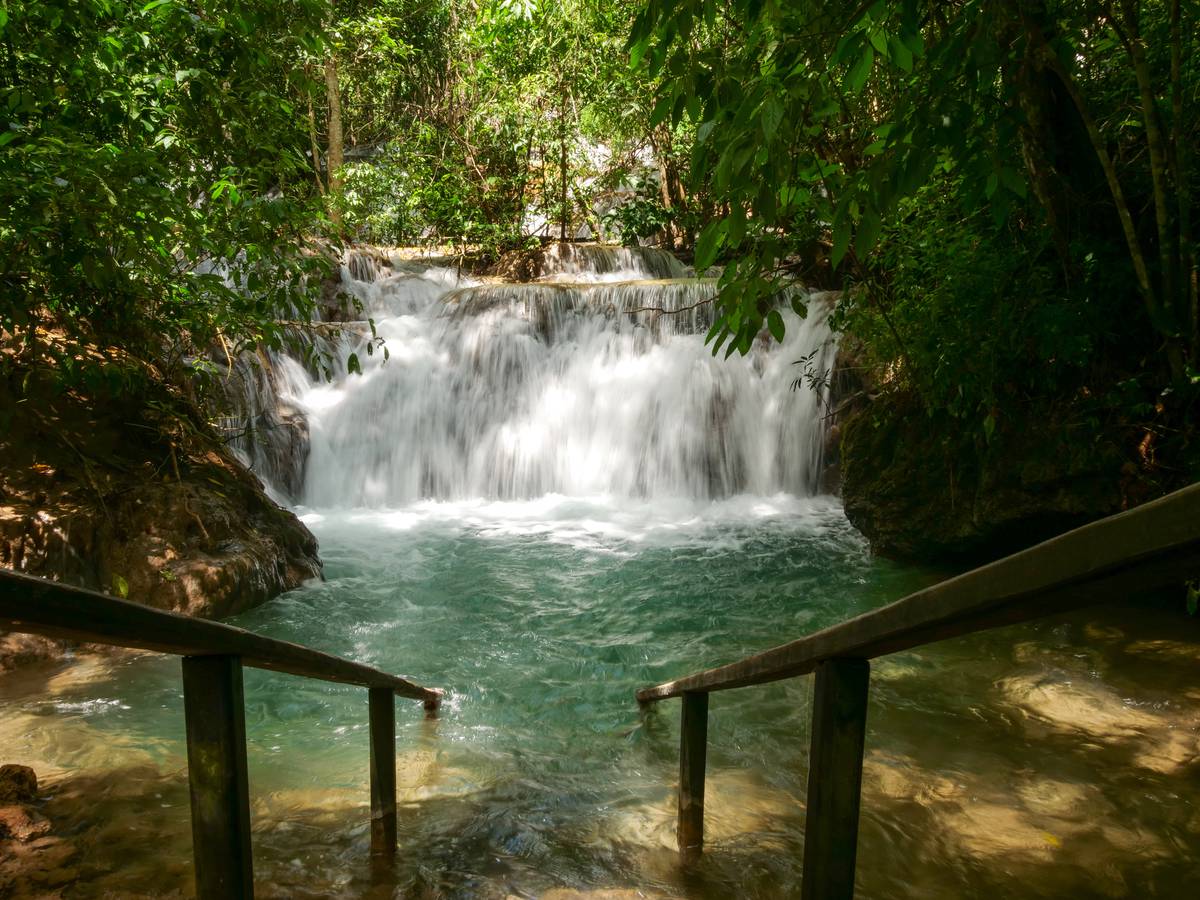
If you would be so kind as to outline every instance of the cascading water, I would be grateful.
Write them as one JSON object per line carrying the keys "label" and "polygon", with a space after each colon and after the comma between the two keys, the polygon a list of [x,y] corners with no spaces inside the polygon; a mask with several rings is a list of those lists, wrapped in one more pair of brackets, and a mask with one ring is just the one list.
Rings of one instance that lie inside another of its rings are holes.
{"label": "cascading water", "polygon": [[791,390],[797,358],[807,357],[826,374],[835,356],[826,303],[818,297],[805,320],[792,315],[783,347],[761,343],[746,358],[714,359],[704,344],[715,284],[699,279],[633,280],[686,274],[679,262],[663,252],[574,248],[547,254],[547,284],[462,284],[452,270],[399,261],[393,270],[354,256],[344,269],[344,288],[356,297],[389,351],[368,356],[361,334],[348,335],[341,354],[356,353],[363,371],[302,392],[312,433],[303,501],[317,508],[400,506],[422,500],[496,499],[526,500],[545,495],[717,499],[739,494],[813,494],[819,481],[825,398],[817,390]]}
{"label": "cascading water", "polygon": [[297,498],[303,488],[303,481],[309,449],[307,414],[300,399],[312,388],[309,374],[299,362],[286,353],[241,354],[228,366],[219,379],[228,413],[220,422],[230,448],[249,469],[255,471],[268,489],[285,498]]}
{"label": "cascading water", "polygon": [[[820,391],[790,389],[803,358],[820,385],[834,355],[824,298],[810,297],[807,319],[791,319],[783,347],[760,342],[748,356],[714,361],[703,344],[714,288],[659,251],[573,248],[546,253],[543,278],[531,285],[475,284],[432,262],[353,252],[342,270],[343,322],[312,329],[338,368],[328,383],[285,354],[237,364],[226,385],[241,411],[229,427],[246,459],[292,498],[320,540],[326,576],[237,618],[234,624],[375,665],[448,691],[438,721],[398,706],[399,857],[385,874],[369,862],[366,702],[361,690],[248,669],[245,693],[257,895],[281,897],[775,897],[799,895],[810,683],[805,678],[752,689],[734,702],[716,699],[709,724],[704,864],[680,868],[673,846],[679,719],[669,707],[638,713],[634,689],[733,660],[844,620],[929,582],[928,574],[872,558],[833,498],[816,496],[825,403]],[[937,896],[1179,896],[1194,882],[1198,831],[1176,797],[1193,768],[1200,701],[1188,694],[1200,639],[1158,640],[1186,626],[1175,613],[1139,607],[1135,615],[986,633],[874,662],[856,896],[908,900]],[[2,759],[32,765],[48,787],[47,817],[80,841],[72,897],[187,896],[193,887],[179,662],[151,654],[0,683]],[[370,318],[386,344],[369,355]],[[346,372],[349,353],[361,362],[362,376]]]}
{"label": "cascading water", "polygon": [[661,249],[644,247],[610,247],[591,244],[558,243],[550,245],[543,254],[541,280],[590,282],[601,281],[633,281],[645,279],[685,279],[694,274],[672,254]]}

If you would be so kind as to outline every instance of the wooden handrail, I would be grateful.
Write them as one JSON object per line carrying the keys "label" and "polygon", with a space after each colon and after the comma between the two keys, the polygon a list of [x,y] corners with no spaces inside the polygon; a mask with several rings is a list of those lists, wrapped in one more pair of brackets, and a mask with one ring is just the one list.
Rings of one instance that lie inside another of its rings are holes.
{"label": "wooden handrail", "polygon": [[642,705],[673,697],[682,697],[677,841],[683,856],[692,858],[702,849],[705,751],[709,693],[771,682],[815,672],[801,900],[849,900],[853,897],[861,784],[869,688],[870,659],[976,631],[1042,617],[1186,582],[1200,575],[1200,485],[1194,485],[1140,507],[1081,527],[1031,548],[917,592],[891,604],[806,637],[741,660],[636,692]]}
{"label": "wooden handrail", "polygon": [[1150,503],[1082,527],[1015,554],[917,592],[891,604],[800,639],[742,660],[637,691],[637,699],[643,703],[678,697],[689,692],[711,692],[760,684],[810,673],[824,660],[843,658],[868,659],[989,628],[1020,622],[1115,599],[1130,593],[1183,583],[1200,572],[1200,485],[1194,485]]}
{"label": "wooden handrail", "polygon": [[239,655],[244,665],[327,681],[393,690],[399,696],[420,700],[437,707],[441,693],[374,668],[285,641],[273,639],[218,622],[163,611],[88,590],[0,568],[0,629],[84,642],[99,643],[184,656]]}
{"label": "wooden handrail", "polygon": [[179,615],[0,568],[0,629],[181,655],[197,898],[204,900],[243,900],[254,896],[242,670],[244,665],[368,688],[372,852],[389,856],[395,851],[397,831],[395,728],[395,695],[421,700],[430,714],[440,706],[441,692],[362,664],[216,622]]}

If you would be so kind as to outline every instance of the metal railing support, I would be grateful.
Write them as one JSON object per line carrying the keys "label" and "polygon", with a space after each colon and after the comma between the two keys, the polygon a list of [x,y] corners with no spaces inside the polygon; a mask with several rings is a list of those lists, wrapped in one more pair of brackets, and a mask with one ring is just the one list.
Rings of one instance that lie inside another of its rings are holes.
{"label": "metal railing support", "polygon": [[641,706],[676,697],[683,700],[677,840],[685,857],[702,849],[705,752],[708,694],[816,673],[801,897],[805,900],[848,900],[853,897],[870,659],[991,628],[1010,625],[1186,583],[1200,573],[1200,483],[1140,506],[1092,523],[823,630],[731,663],[637,690],[636,699]]}
{"label": "metal railing support", "polygon": [[397,842],[395,718],[395,696],[421,700],[428,718],[436,717],[443,691],[418,685],[405,678],[300,645],[269,638],[228,625],[155,609],[88,590],[0,568],[0,629],[175,654],[182,658],[196,885],[199,900],[252,898],[253,885],[242,668],[249,666],[332,682],[365,686],[369,689],[372,850],[376,860],[393,858]]}
{"label": "metal railing support", "polygon": [[678,798],[677,838],[679,850],[688,858],[693,858],[702,853],[708,706],[708,693],[685,693],[682,698],[679,790]]}
{"label": "metal railing support", "polygon": [[397,843],[396,760],[395,727],[395,696],[390,688],[370,688],[369,694],[370,785],[371,807],[371,852],[376,855],[391,856],[395,852]]}

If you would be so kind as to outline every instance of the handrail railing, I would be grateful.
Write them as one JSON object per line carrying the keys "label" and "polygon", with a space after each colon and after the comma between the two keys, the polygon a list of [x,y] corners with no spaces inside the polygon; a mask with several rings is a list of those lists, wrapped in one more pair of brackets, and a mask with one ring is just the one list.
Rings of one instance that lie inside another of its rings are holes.
{"label": "handrail railing", "polygon": [[253,888],[242,676],[243,665],[323,680],[367,687],[370,734],[370,775],[373,854],[391,855],[396,848],[395,695],[420,700],[431,715],[440,707],[441,692],[362,664],[216,622],[158,610],[88,590],[0,568],[0,629],[153,651],[182,656],[184,698],[197,896],[202,899],[253,897]]}
{"label": "handrail railing", "polygon": [[389,688],[402,697],[422,700],[437,705],[440,693],[374,668],[285,641],[269,638],[230,625],[160,610],[83,589],[0,568],[0,628],[84,642],[101,643],[183,656],[238,655],[245,665],[316,679],[370,687]]}
{"label": "handrail railing", "polygon": [[638,702],[645,704],[674,697],[683,697],[677,840],[684,854],[698,854],[703,844],[703,800],[708,693],[760,684],[815,672],[802,894],[803,898],[852,898],[870,659],[957,636],[1055,614],[1185,582],[1200,575],[1200,483],[1131,510],[1097,521],[819,632],[742,660],[637,691]]}

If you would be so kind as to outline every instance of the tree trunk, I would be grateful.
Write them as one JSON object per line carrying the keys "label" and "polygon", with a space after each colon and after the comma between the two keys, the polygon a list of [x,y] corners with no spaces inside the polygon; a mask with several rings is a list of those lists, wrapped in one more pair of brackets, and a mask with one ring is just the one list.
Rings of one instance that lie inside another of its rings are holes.
{"label": "tree trunk", "polygon": [[335,198],[335,203],[331,208],[331,216],[334,221],[340,221],[340,213],[336,206],[336,200],[341,191],[342,182],[340,171],[343,164],[343,140],[340,95],[336,60],[331,50],[325,61],[325,75],[328,103],[328,131],[327,174],[329,193]]}
{"label": "tree trunk", "polygon": [[[686,214],[688,209],[688,198],[678,166],[674,158],[669,154],[665,165],[668,191],[677,218]],[[684,224],[683,229],[683,236],[687,245],[694,245],[694,238],[690,226]]]}
{"label": "tree trunk", "polygon": [[[1069,282],[1074,269],[1070,248],[1070,202],[1066,180],[1060,173],[1056,164],[1056,136],[1064,126],[1062,113],[1070,111],[1057,109],[1052,78],[1038,63],[1032,42],[1026,41],[1024,53],[1010,65],[1005,65],[1004,77],[1013,87],[1023,116],[1018,129],[1022,156],[1035,195],[1044,212],[1054,246]],[[1021,36],[1006,29],[998,37],[1003,42],[1016,42]]]}
{"label": "tree trunk", "polygon": [[516,205],[516,221],[515,225],[518,238],[524,237],[525,218],[526,193],[531,167],[531,163],[535,133],[535,128],[531,126],[528,138]]}
{"label": "tree trunk", "polygon": [[560,241],[568,241],[568,234],[570,213],[568,189],[567,112],[567,90],[564,83],[561,88],[560,107],[560,235]]}
{"label": "tree trunk", "polygon": [[[652,131],[650,138],[651,149],[658,163],[659,175],[660,200],[664,209],[671,212],[674,208],[671,186],[671,175],[668,163],[671,147],[670,132],[660,126]],[[663,228],[663,244],[669,249],[674,249],[675,237],[672,225],[669,221]]]}
{"label": "tree trunk", "polygon": [[314,106],[311,92],[308,92],[307,103],[307,109],[310,147],[316,184],[320,194],[324,195],[326,191],[321,172],[321,157],[318,139]]}
{"label": "tree trunk", "polygon": [[1114,27],[1130,54],[1139,91],[1150,162],[1156,230],[1159,248],[1161,303],[1172,327],[1177,326],[1176,290],[1177,274],[1176,238],[1170,227],[1167,149],[1164,141],[1157,101],[1153,90],[1144,43],[1140,31],[1138,2],[1124,2],[1126,34],[1121,34],[1113,18]]}
{"label": "tree trunk", "polygon": [[1039,29],[1030,29],[1030,36],[1041,63],[1059,78],[1079,113],[1097,158],[1104,172],[1123,231],[1140,292],[1153,325],[1157,328],[1160,324],[1158,305],[1151,282],[1144,254],[1139,241],[1125,194],[1103,136],[1071,74],[1065,68]]}
{"label": "tree trunk", "polygon": [[1172,0],[1170,10],[1171,82],[1171,107],[1172,113],[1170,137],[1171,164],[1176,194],[1178,223],[1180,275],[1181,279],[1180,294],[1185,300],[1187,320],[1190,324],[1190,357],[1193,368],[1200,368],[1200,286],[1198,282],[1197,264],[1191,230],[1191,203],[1188,171],[1186,167],[1189,148],[1183,138],[1182,42],[1183,38],[1181,19],[1180,0]]}

